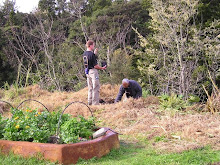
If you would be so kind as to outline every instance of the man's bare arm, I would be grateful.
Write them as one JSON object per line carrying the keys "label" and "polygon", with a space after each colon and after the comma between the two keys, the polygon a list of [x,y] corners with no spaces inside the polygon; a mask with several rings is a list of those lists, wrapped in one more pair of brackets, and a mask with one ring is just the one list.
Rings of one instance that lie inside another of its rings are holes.
{"label": "man's bare arm", "polygon": [[102,67],[98,65],[95,65],[94,68],[100,70],[105,70],[107,66]]}

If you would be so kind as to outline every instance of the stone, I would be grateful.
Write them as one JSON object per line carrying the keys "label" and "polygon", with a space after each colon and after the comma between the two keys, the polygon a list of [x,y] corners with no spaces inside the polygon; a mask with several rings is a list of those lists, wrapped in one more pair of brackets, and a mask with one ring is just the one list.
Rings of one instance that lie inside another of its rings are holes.
{"label": "stone", "polygon": [[97,138],[106,134],[106,132],[110,129],[106,128],[101,128],[94,133],[93,134],[93,139]]}

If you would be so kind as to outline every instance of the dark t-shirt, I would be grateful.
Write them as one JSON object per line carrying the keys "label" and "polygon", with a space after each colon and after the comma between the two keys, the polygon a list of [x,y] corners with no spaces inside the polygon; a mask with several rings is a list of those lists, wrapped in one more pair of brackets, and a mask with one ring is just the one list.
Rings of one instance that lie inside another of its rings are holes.
{"label": "dark t-shirt", "polygon": [[96,64],[97,66],[97,59],[95,54],[91,51],[85,51],[83,54],[84,64],[86,67],[85,62],[86,64],[85,60],[85,56],[88,60],[88,69],[93,69]]}

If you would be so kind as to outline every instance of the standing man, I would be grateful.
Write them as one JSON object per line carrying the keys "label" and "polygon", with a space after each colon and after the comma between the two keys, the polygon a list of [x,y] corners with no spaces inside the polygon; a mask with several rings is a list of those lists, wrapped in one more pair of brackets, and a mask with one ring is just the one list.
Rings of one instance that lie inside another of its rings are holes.
{"label": "standing man", "polygon": [[118,94],[116,100],[115,98],[115,102],[117,102],[121,101],[123,94],[126,93],[126,96],[127,98],[132,97],[136,99],[140,98],[141,96],[142,98],[142,89],[139,84],[136,81],[132,80],[124,79],[122,80],[122,84],[121,86]]}
{"label": "standing man", "polygon": [[102,67],[98,65],[96,56],[98,52],[98,51],[97,47],[95,50],[95,45],[94,41],[90,40],[86,43],[87,50],[84,52],[83,57],[84,64],[85,68],[85,72],[87,77],[88,91],[88,104],[91,105],[97,105],[99,104],[99,100],[100,86],[98,70],[105,70],[106,68],[106,66]]}

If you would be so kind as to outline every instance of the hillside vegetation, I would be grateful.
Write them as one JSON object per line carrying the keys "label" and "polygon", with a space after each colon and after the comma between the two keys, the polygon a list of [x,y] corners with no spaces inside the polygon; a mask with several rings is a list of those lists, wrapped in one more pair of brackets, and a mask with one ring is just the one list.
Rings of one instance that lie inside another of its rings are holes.
{"label": "hillside vegetation", "polygon": [[[212,157],[219,157],[220,145],[220,31],[220,0],[214,0],[94,0],[39,0],[38,5],[31,13],[20,12],[15,0],[4,0],[0,7],[0,101],[0,112],[6,117],[11,117],[10,104],[15,108],[23,109],[27,108],[45,112],[45,107],[50,111],[61,111],[65,109],[65,113],[75,116],[82,115],[86,118],[94,114],[97,126],[108,127],[118,132],[122,147],[117,151],[113,151],[112,160],[109,164],[115,164],[114,160],[119,155],[120,162],[133,155],[131,162],[142,162],[146,164],[145,156],[149,154],[149,160],[156,159],[152,164],[157,162],[176,164],[184,164],[191,161],[185,160],[184,152],[190,157],[192,151],[196,157],[196,161],[190,164],[200,164],[218,162],[218,159],[207,160],[206,152],[212,152]],[[107,64],[106,70],[100,70],[99,74],[101,86],[100,100],[103,104],[96,106],[87,106],[87,94],[85,68],[83,62],[82,55],[86,49],[85,43],[89,40],[93,40],[98,51],[97,56],[98,65]],[[137,100],[127,99],[115,104],[114,100],[119,90],[119,85],[124,78],[137,81],[143,89],[143,98]],[[165,153],[161,155],[157,153],[155,157],[151,157],[151,150]],[[181,160],[173,161],[172,156],[179,152],[175,157],[182,155]],[[166,152],[170,152],[170,159],[166,162]],[[135,148],[129,146],[132,142]],[[129,158],[127,164],[131,163]],[[205,160],[200,162],[200,158]]]}
{"label": "hillside vegetation", "polygon": [[[107,103],[96,106],[92,106],[90,107],[93,113],[96,118],[96,122],[98,126],[108,127],[120,133],[119,138],[133,143],[140,142],[149,143],[155,148],[162,151],[177,152],[181,152],[185,150],[194,149],[209,145],[218,151],[220,148],[220,115],[217,113],[213,114],[205,111],[205,105],[201,104],[196,104],[192,106],[186,106],[183,110],[178,110],[174,108],[164,109],[161,107],[161,103],[158,97],[154,96],[149,96],[136,100],[131,99],[125,100],[116,104],[108,104],[108,100],[110,102],[116,97],[119,87],[118,85],[113,86],[108,84],[101,87],[101,98]],[[6,100],[11,103],[14,107],[18,106],[20,102],[24,101],[26,99],[33,99],[41,102],[51,111],[63,110],[68,104],[74,101],[87,102],[87,87],[77,92],[49,92],[40,88],[38,85],[35,85],[20,89],[16,94],[13,88],[6,91],[1,91],[1,100]],[[65,112],[74,115],[72,116],[81,115],[87,117],[92,115],[86,106],[82,104],[77,103],[69,106]],[[41,111],[45,110],[41,104],[33,101],[27,101],[18,108],[24,108],[29,107],[34,109],[36,108]],[[10,113],[6,104],[1,103],[4,107],[4,116],[10,116]]]}
{"label": "hillside vegetation", "polygon": [[171,94],[183,95],[184,99],[189,99],[191,95],[199,97],[201,101],[206,101],[207,97],[206,93],[203,89],[203,85],[209,94],[213,92],[211,77],[218,86],[220,83],[220,34],[220,0],[214,0],[210,1],[206,0],[171,0],[167,1],[159,0],[75,0],[68,1],[64,0],[40,0],[37,9],[30,13],[21,13],[16,7],[15,1],[11,0],[5,0],[0,7],[0,86],[5,88],[13,84],[19,87],[27,87],[28,85],[39,84],[41,87],[50,91],[77,91],[86,87],[86,77],[84,73],[84,69],[82,55],[86,48],[85,43],[91,39],[95,41],[95,47],[98,48],[98,64],[107,63],[107,67],[106,71],[99,71],[101,83],[119,84],[123,78],[132,79],[138,81],[142,87],[147,89],[152,95]]}

